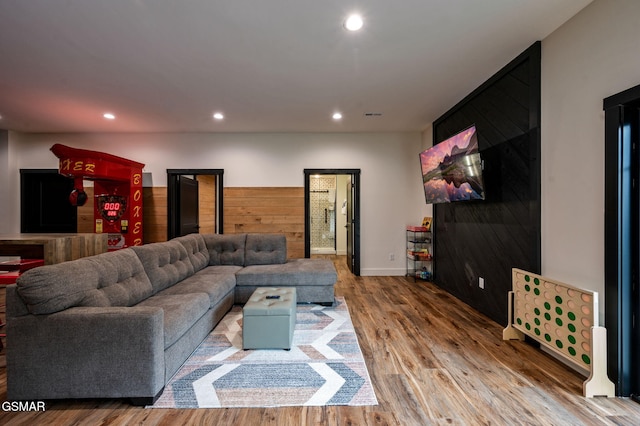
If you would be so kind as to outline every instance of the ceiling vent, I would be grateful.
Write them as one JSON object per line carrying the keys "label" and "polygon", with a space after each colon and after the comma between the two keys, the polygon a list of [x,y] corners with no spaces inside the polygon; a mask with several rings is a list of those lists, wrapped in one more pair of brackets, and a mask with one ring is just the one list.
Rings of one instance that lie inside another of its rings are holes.
{"label": "ceiling vent", "polygon": [[382,113],[378,112],[365,112],[364,115],[366,117],[381,117],[382,115]]}

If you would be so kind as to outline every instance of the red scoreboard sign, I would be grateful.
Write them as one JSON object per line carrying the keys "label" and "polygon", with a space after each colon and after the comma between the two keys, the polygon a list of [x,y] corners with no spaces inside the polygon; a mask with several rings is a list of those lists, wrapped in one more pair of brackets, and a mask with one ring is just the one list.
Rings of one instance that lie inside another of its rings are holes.
{"label": "red scoreboard sign", "polygon": [[83,204],[86,199],[83,186],[83,180],[90,180],[94,182],[94,233],[108,233],[109,249],[113,250],[136,245],[142,245],[143,241],[142,186],[142,171],[144,164],[106,153],[68,147],[60,144],[56,144],[51,147],[51,151],[59,158],[59,173],[74,179],[74,190],[69,198],[74,203]]}

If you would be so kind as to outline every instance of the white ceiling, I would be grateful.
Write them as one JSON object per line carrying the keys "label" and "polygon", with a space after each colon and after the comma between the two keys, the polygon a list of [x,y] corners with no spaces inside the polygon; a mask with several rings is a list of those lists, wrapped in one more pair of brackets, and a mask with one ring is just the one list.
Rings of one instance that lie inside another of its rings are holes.
{"label": "white ceiling", "polygon": [[[0,0],[0,128],[28,132],[353,132],[420,131],[537,40],[542,40],[592,0],[285,0],[256,1],[228,0]],[[362,12],[366,26],[358,33],[347,33],[341,22],[351,11]],[[226,117],[221,123],[210,118],[213,112],[222,111]],[[345,116],[341,122],[333,122],[331,114],[339,110]],[[101,117],[107,110],[118,116],[110,122]],[[367,112],[382,113],[376,117],[364,117]]]}

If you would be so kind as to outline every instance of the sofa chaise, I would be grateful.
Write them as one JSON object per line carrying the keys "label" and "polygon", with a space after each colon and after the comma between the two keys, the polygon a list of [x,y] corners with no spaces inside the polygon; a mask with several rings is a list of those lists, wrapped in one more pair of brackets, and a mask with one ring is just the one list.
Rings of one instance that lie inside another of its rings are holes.
{"label": "sofa chaise", "polygon": [[234,304],[244,304],[257,287],[296,287],[299,303],[333,304],[337,274],[331,261],[323,259],[287,259],[286,240],[284,234],[191,234],[165,242],[148,244],[34,269],[24,273],[15,284],[7,287],[7,398],[11,400],[37,400],[79,398],[128,398],[135,405],[151,404],[158,398],[167,382]]}

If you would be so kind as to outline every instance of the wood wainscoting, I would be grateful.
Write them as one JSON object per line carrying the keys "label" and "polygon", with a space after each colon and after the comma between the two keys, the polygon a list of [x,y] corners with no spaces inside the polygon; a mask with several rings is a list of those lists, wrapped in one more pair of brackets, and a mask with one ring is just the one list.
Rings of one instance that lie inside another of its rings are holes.
{"label": "wood wainscoting", "polygon": [[[233,187],[224,189],[224,218],[223,229],[225,234],[240,233],[284,233],[287,238],[288,258],[299,258],[304,257],[304,187]],[[143,190],[144,202],[143,207],[144,243],[167,241],[167,187],[148,187]],[[92,213],[93,205],[88,202],[79,213],[79,233],[82,222],[84,232],[93,232]],[[93,196],[92,188],[86,188],[91,200]],[[209,199],[200,201],[213,204],[215,200]],[[202,233],[208,233],[211,229],[202,227]]]}
{"label": "wood wainscoting", "polygon": [[167,187],[145,187],[143,190],[143,240],[145,244],[155,242],[162,242],[167,240],[167,228],[168,224],[167,213]]}
{"label": "wood wainscoting", "polygon": [[94,233],[94,187],[85,187],[84,190],[87,195],[87,201],[84,205],[77,208],[77,233]]}
{"label": "wood wainscoting", "polygon": [[224,189],[224,233],[285,233],[287,240],[287,250],[289,258],[304,258],[304,187],[233,187]]}

